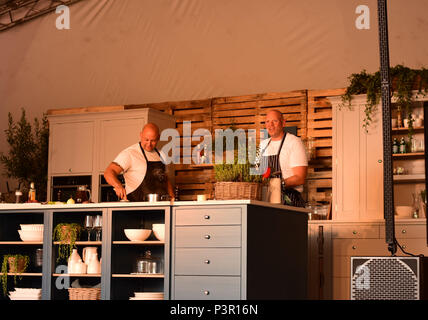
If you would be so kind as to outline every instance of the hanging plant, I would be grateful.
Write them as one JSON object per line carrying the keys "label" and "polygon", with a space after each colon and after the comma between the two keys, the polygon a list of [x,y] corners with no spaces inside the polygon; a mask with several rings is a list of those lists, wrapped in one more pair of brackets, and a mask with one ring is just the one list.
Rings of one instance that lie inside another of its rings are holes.
{"label": "hanging plant", "polygon": [[75,243],[79,237],[81,232],[82,227],[76,223],[60,223],[54,228],[53,235],[53,241],[59,241],[57,263],[61,260],[67,260],[71,254],[73,249],[76,248]]}
{"label": "hanging plant", "polygon": [[[15,254],[9,254],[4,256],[1,269],[1,278],[3,293],[5,297],[7,293],[7,285],[8,271],[14,274],[14,284],[16,287],[17,281],[17,274],[20,274],[26,271],[29,264],[29,257],[25,255]],[[20,281],[23,277],[19,277]]]}
{"label": "hanging plant", "polygon": [[[406,111],[406,116],[409,121],[409,139],[413,134],[413,120],[412,116],[413,96],[413,90],[418,90],[418,93],[425,96],[428,92],[428,70],[424,68],[417,70],[411,69],[402,65],[398,65],[390,69],[390,75],[392,87],[391,93],[397,100],[397,109]],[[338,107],[350,107],[353,95],[366,94],[367,98],[364,112],[365,116],[363,122],[363,126],[367,132],[368,128],[372,121],[372,117],[380,100],[381,94],[381,86],[380,71],[370,75],[365,69],[360,73],[353,73],[348,79],[350,83],[342,97],[342,104]]]}

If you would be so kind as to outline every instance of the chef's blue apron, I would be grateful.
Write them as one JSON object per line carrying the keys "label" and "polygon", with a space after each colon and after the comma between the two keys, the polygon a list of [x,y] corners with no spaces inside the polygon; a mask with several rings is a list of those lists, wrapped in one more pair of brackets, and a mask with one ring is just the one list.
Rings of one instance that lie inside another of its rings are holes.
{"label": "chef's blue apron", "polygon": [[[282,184],[281,182],[282,204],[289,205],[299,207],[305,207],[305,202],[300,192],[292,187],[287,187],[284,182],[282,178],[281,166],[279,161],[280,155],[279,157],[287,132],[284,132],[284,135],[281,141],[278,151],[276,155],[264,156],[263,157],[266,165],[266,169],[269,168],[271,169],[271,177],[276,178],[281,178]],[[267,149],[271,141],[270,140],[261,154]]]}
{"label": "chef's blue apron", "polygon": [[[127,195],[127,199],[134,202],[141,201],[147,201],[146,196],[149,194],[159,194],[161,198],[165,195],[168,195],[167,186],[167,177],[166,173],[165,164],[160,161],[148,161],[145,152],[140,143],[139,144],[142,152],[146,161],[147,167],[146,173],[144,178],[141,184],[133,191]],[[155,147],[155,150],[161,159],[161,157],[159,152]]]}

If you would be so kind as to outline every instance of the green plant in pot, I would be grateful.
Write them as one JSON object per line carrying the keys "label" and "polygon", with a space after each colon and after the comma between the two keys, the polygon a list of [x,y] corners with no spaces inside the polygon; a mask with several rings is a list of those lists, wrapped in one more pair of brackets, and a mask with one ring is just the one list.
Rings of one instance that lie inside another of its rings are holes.
{"label": "green plant in pot", "polygon": [[54,229],[53,234],[53,241],[59,241],[57,262],[61,260],[67,260],[71,254],[73,249],[76,248],[75,242],[78,240],[81,233],[82,228],[79,224],[75,223],[58,223]]}
{"label": "green plant in pot", "polygon": [[[17,285],[17,274],[20,274],[26,271],[29,264],[29,257],[25,255],[17,254],[9,254],[3,256],[3,260],[1,270],[2,276],[1,274],[1,279],[3,291],[3,295],[7,295],[7,282],[8,272],[14,274],[14,284]],[[18,278],[21,279],[22,277]]]}
{"label": "green plant in pot", "polygon": [[[215,188],[216,199],[260,199],[261,193],[261,186],[262,176],[258,174],[251,174],[250,169],[254,166],[252,166],[247,152],[243,155],[239,156],[238,148],[239,142],[234,144],[234,154],[233,163],[221,163],[214,166],[215,177],[216,181]],[[247,150],[247,145],[244,149]]]}
{"label": "green plant in pot", "polygon": [[[413,105],[413,90],[417,90],[418,93],[425,96],[428,92],[428,70],[424,68],[420,69],[411,69],[402,65],[398,65],[390,68],[391,88],[392,86],[391,94],[396,98],[398,111],[403,111],[409,122],[409,138],[411,139],[413,132],[412,105]],[[352,74],[348,79],[350,83],[342,97],[342,103],[340,107],[345,106],[350,107],[353,95],[366,94],[367,96],[365,111],[365,117],[363,121],[363,126],[368,132],[368,128],[372,121],[372,116],[380,100],[381,94],[381,80],[379,71],[371,74],[364,71]]]}

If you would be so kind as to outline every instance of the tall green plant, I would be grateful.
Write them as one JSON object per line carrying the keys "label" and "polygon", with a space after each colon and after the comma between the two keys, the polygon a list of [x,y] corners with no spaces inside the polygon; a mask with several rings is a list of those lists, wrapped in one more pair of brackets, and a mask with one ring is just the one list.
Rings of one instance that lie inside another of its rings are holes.
{"label": "tall green plant", "polygon": [[22,107],[22,113],[19,121],[15,122],[10,112],[8,114],[8,129],[5,130],[6,138],[9,145],[9,154],[0,153],[0,162],[4,165],[5,171],[5,175],[10,178],[14,178],[18,180],[20,184],[27,188],[31,182],[34,182],[37,190],[37,198],[41,201],[46,199],[47,178],[48,156],[49,133],[48,122],[45,113],[40,120],[35,117],[33,125],[27,121],[25,111]]}

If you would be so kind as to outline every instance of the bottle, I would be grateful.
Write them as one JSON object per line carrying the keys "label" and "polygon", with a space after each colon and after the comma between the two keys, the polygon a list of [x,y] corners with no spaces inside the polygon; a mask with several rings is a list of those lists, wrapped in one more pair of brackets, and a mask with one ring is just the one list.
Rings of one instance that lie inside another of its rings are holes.
{"label": "bottle", "polygon": [[396,138],[394,138],[393,141],[392,149],[392,153],[395,154],[399,153],[399,147],[398,142]]}
{"label": "bottle", "polygon": [[35,187],[34,182],[31,182],[30,187],[29,193],[28,196],[28,202],[36,202],[36,191]]}
{"label": "bottle", "polygon": [[404,139],[404,137],[402,137],[400,143],[399,149],[399,153],[403,154],[406,153],[407,153],[406,150],[406,143]]}

